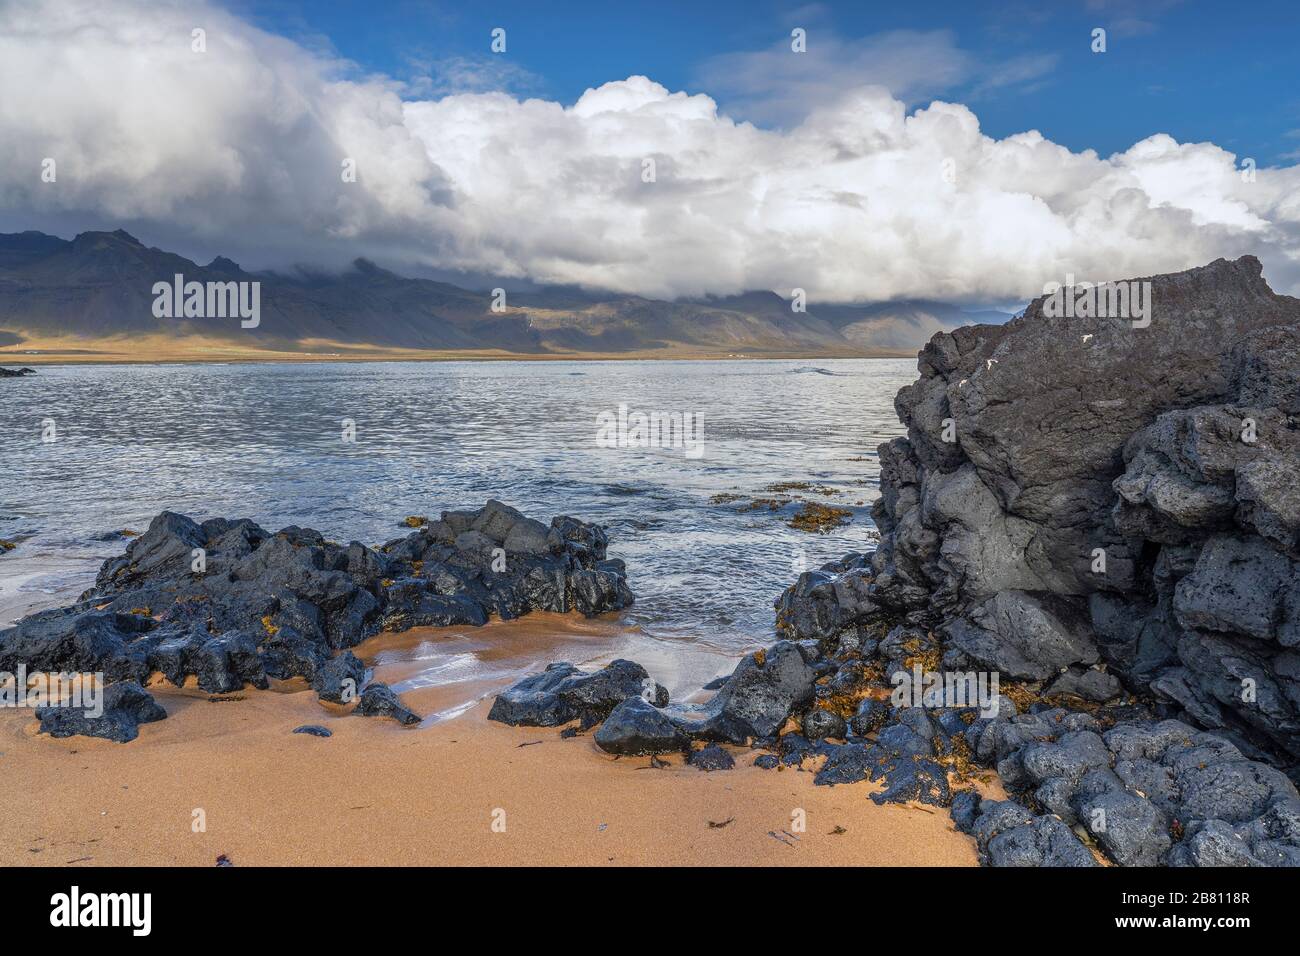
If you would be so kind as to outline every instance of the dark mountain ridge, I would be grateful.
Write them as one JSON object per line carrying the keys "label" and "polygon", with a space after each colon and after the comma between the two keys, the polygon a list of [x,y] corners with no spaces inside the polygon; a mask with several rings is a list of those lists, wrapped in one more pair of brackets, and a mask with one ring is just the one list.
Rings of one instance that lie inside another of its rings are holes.
{"label": "dark mountain ridge", "polygon": [[[806,312],[793,312],[788,301],[771,292],[756,291],[734,296],[670,302],[631,295],[562,288],[507,293],[504,311],[493,311],[493,294],[427,279],[403,277],[363,258],[345,272],[249,272],[222,256],[203,266],[175,253],[146,246],[123,230],[111,232],[84,232],[69,241],[35,231],[0,235],[0,341],[80,338],[95,340],[150,334],[179,339],[195,336],[256,342],[258,347],[296,350],[328,344],[392,349],[501,351],[536,355],[574,352],[633,353],[668,350],[710,353],[859,355],[914,351],[935,332],[980,320],[1004,321],[1003,313],[972,314],[945,303],[909,302],[859,306],[810,304]],[[238,318],[156,317],[154,284],[171,283],[177,274],[187,283],[260,282],[260,316],[257,328],[241,328]]]}

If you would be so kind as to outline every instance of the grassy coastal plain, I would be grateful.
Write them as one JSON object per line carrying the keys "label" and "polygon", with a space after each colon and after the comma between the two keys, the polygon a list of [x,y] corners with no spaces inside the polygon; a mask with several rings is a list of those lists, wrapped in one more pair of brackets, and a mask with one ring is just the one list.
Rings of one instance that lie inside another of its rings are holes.
{"label": "grassy coastal plain", "polygon": [[[589,734],[564,739],[555,728],[510,727],[486,721],[491,694],[505,682],[499,678],[402,689],[403,700],[421,714],[462,713],[405,729],[390,720],[353,718],[344,707],[323,706],[300,680],[218,697],[155,680],[150,688],[169,717],[140,727],[139,739],[126,744],[81,737],[60,740],[38,735],[31,711],[0,711],[0,865],[215,865],[220,856],[237,865],[478,864],[695,865],[976,865],[974,841],[955,830],[947,811],[917,804],[878,806],[868,798],[874,785],[813,786],[812,773],[754,768],[750,750],[730,748],[738,763],[733,771],[704,773],[670,755],[662,768],[646,757],[614,758],[596,749]],[[574,637],[552,618],[495,625],[481,655],[495,663],[539,659]],[[357,649],[381,680],[418,685],[411,659],[395,652],[440,638],[436,632],[417,630],[404,635],[381,635]],[[329,739],[291,732],[301,724],[321,724],[334,734]],[[807,819],[803,833],[792,822],[798,809]]]}

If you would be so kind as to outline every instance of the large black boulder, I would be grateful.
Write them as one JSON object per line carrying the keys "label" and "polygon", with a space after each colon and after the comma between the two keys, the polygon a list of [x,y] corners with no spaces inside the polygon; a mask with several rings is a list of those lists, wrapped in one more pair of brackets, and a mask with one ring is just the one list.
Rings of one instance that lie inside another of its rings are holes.
{"label": "large black boulder", "polygon": [[380,682],[369,684],[362,693],[353,714],[360,716],[391,718],[406,726],[420,723],[421,718],[403,704],[395,692],[387,685]]}
{"label": "large black boulder", "polygon": [[366,666],[350,651],[344,651],[318,667],[311,688],[316,691],[321,700],[339,704],[348,703],[356,699],[366,674]]}
{"label": "large black boulder", "polygon": [[614,708],[594,735],[595,742],[603,751],[618,755],[654,754],[686,750],[689,745],[689,737],[662,711],[638,696],[628,698]]}
{"label": "large black boulder", "polygon": [[161,720],[167,716],[165,711],[144,688],[134,681],[123,681],[106,686],[102,692],[101,713],[92,708],[78,708],[59,705],[49,705],[37,708],[34,714],[40,722],[40,732],[61,738],[77,735],[97,737],[121,743],[129,742],[137,737],[139,724]]}
{"label": "large black boulder", "polygon": [[813,702],[815,675],[800,645],[787,641],[779,641],[770,647],[744,656],[719,692],[704,706],[675,712],[674,718],[693,738],[743,744],[751,738],[766,738],[775,735],[790,717]]}
{"label": "large black boulder", "polygon": [[1049,815],[1036,815],[1009,801],[984,801],[972,827],[981,861],[992,867],[1094,867],[1098,865],[1094,857],[1071,830],[1057,818]]}
{"label": "large black boulder", "polygon": [[498,694],[488,715],[488,719],[514,725],[533,726],[557,726],[576,719],[589,727],[605,718],[618,704],[631,697],[645,697],[660,708],[668,703],[667,691],[651,679],[645,669],[632,661],[619,659],[594,672],[586,672],[566,662],[551,663],[543,672],[524,678]]}
{"label": "large black boulder", "polygon": [[840,560],[829,563],[816,570],[804,572],[793,586],[786,590],[775,602],[777,632],[794,640],[809,639],[827,641],[840,635],[844,630],[865,619],[879,607],[868,598],[871,577],[867,554],[851,554]]}
{"label": "large black boulder", "polygon": [[21,664],[30,672],[102,673],[107,681],[144,680],[149,674],[148,655],[153,643],[150,632],[156,627],[151,619],[143,615],[96,609],[82,606],[40,612],[23,619],[14,627],[0,632],[0,669],[15,674]]}
{"label": "large black boulder", "polygon": [[1050,692],[1102,703],[1129,691],[1153,695],[1155,705],[1191,723],[1247,742],[1280,767],[1300,762],[1300,377],[1300,301],[1271,291],[1258,260],[1250,256],[1149,279],[1149,322],[1103,313],[1060,316],[1039,299],[1008,324],[972,326],[937,334],[918,357],[919,379],[901,390],[894,405],[908,434],[879,446],[881,495],[873,510],[882,541],[867,561],[857,554],[802,576],[778,601],[778,628],[794,636],[857,643],[892,617],[939,635],[951,660],[1026,682],[1056,681]]}

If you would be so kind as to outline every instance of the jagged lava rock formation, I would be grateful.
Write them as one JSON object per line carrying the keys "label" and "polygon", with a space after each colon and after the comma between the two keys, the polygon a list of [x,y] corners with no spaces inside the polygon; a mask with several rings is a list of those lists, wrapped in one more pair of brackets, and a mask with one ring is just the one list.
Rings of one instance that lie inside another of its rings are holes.
{"label": "jagged lava rock formation", "polygon": [[[909,435],[881,446],[882,496],[874,511],[883,539],[872,560],[868,599],[945,635],[952,665],[978,664],[1015,678],[1037,680],[1103,663],[1133,691],[1152,692],[1197,724],[1271,751],[1285,761],[1300,758],[1300,341],[1300,301],[1271,292],[1255,258],[1246,257],[1151,280],[1152,319],[1145,329],[1113,318],[1048,318],[1041,299],[1005,327],[981,326],[935,336],[919,357],[920,380],[900,392],[895,404]],[[956,441],[943,441],[945,418],[951,421]]]}
{"label": "jagged lava rock formation", "polygon": [[1022,805],[954,799],[957,822],[976,836],[983,860],[996,865],[1088,865],[1071,841],[1071,826],[1119,865],[1300,865],[1300,805],[1294,784],[1300,741],[1300,301],[1271,292],[1256,258],[1246,257],[1151,280],[1152,316],[1146,328],[1118,318],[1049,316],[1042,298],[1006,326],[979,326],[936,335],[919,356],[920,380],[900,391],[895,404],[908,435],[880,446],[882,495],[872,511],[883,535],[878,549],[807,573],[777,601],[778,631],[879,660],[886,645],[911,645],[911,658],[888,657],[884,676],[919,659],[946,671],[992,671],[1015,687],[1028,712],[970,721],[963,736],[975,761],[994,767]]}
{"label": "jagged lava rock formation", "polygon": [[[607,537],[601,527],[559,516],[546,526],[499,502],[491,501],[481,510],[443,512],[440,520],[376,549],[354,542],[343,546],[310,529],[290,527],[272,534],[248,519],[198,521],[165,511],[117,558],[104,562],[95,584],[74,606],[33,614],[0,633],[0,671],[102,672],[108,682],[144,681],[155,671],[177,685],[194,675],[203,691],[225,694],[249,684],[266,688],[269,678],[305,677],[324,700],[343,702],[362,690],[366,669],[348,649],[381,630],[401,631],[416,626],[482,625],[494,614],[506,620],[537,610],[595,615],[632,604],[622,562],[606,558]],[[385,685],[377,685],[361,697],[357,713],[418,721]]]}

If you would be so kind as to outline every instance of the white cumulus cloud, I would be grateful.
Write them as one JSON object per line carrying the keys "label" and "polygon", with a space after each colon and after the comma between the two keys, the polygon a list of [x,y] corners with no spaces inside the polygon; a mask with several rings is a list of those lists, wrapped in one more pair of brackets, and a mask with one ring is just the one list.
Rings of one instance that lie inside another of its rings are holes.
{"label": "white cumulus cloud", "polygon": [[[844,301],[920,297],[967,301],[1024,299],[1067,273],[1093,280],[1180,270],[1222,256],[1258,254],[1276,288],[1300,292],[1300,167],[1259,169],[1249,182],[1237,156],[1211,143],[1179,143],[1159,132],[1112,157],[1073,152],[1031,131],[999,140],[985,136],[970,108],[940,101],[912,111],[883,85],[850,85],[818,98],[823,105],[781,129],[765,129],[724,116],[706,94],[672,91],[636,75],[588,91],[572,105],[496,92],[450,94],[439,98],[257,29],[232,15],[201,3],[0,2],[0,223],[6,230],[126,227],[151,242],[185,252],[225,253],[251,268],[340,263],[363,254],[398,269],[454,270],[481,277],[563,283],[664,297],[803,287],[813,299]],[[359,181],[343,182],[341,163],[354,159]],[[41,181],[46,157],[57,162],[57,182]],[[190,48],[195,28],[206,30],[206,53]],[[646,160],[654,160],[654,182],[644,182]]]}

